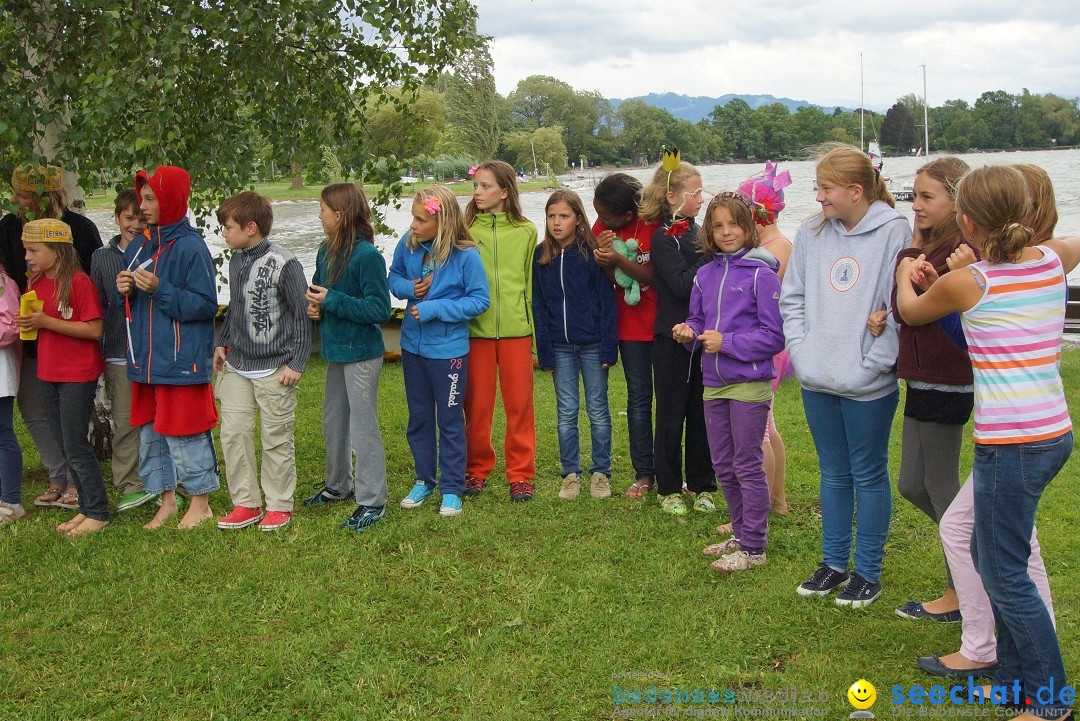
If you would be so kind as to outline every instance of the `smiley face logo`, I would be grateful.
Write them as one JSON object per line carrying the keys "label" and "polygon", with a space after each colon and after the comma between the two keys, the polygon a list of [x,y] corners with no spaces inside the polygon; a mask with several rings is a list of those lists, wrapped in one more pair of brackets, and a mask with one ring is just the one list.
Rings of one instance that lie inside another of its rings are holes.
{"label": "smiley face logo", "polygon": [[849,700],[853,707],[860,710],[864,710],[870,708],[874,703],[876,699],[876,689],[872,684],[864,679],[860,679],[849,687],[847,694]]}

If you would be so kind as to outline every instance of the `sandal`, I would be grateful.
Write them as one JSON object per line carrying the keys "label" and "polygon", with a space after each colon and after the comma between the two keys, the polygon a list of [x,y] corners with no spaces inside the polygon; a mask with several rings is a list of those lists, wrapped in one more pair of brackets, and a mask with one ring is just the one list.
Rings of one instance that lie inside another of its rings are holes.
{"label": "sandal", "polygon": [[637,479],[625,492],[625,496],[636,500],[640,499],[649,493],[653,488],[652,482],[644,479]]}
{"label": "sandal", "polygon": [[62,492],[59,498],[51,504],[55,507],[71,510],[75,510],[79,509],[79,497],[77,493]]}
{"label": "sandal", "polygon": [[53,507],[56,501],[60,499],[66,489],[62,487],[50,487],[46,491],[35,499],[34,505],[41,507]]}

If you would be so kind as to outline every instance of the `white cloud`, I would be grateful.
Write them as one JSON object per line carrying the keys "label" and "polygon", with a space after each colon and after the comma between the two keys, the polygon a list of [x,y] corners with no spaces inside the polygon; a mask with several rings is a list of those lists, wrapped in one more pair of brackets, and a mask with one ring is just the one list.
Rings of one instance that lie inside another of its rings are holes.
{"label": "white cloud", "polygon": [[580,90],[598,90],[607,97],[626,97],[654,92],[717,96],[728,92],[778,95],[827,105],[857,105],[859,100],[859,52],[863,53],[867,106],[886,109],[903,93],[923,94],[920,64],[925,63],[931,105],[956,97],[972,102],[984,91],[1002,89],[1014,94],[1024,87],[1036,93],[1054,92],[1069,97],[1080,95],[1080,3],[1057,1],[1016,2],[1000,0],[913,0],[902,5],[828,0],[811,3],[775,1],[765,15],[726,3],[684,0],[477,0],[480,31],[492,35],[496,81],[500,93],[509,93],[523,77],[536,74],[553,75]]}

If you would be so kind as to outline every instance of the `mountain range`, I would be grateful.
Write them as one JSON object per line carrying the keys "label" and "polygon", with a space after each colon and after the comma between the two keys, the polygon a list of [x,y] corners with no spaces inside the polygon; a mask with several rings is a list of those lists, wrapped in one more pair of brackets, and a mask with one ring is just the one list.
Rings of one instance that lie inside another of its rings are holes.
{"label": "mountain range", "polygon": [[[635,98],[610,99],[613,109],[617,110],[620,103],[630,100],[641,100],[651,106],[665,109],[677,118],[683,118],[695,123],[709,115],[717,105],[726,105],[729,101],[737,98],[743,100],[753,109],[775,103],[780,103],[786,106],[790,112],[795,112],[799,107],[816,105],[807,101],[790,99],[785,97],[779,98],[768,94],[762,95],[727,94],[720,97],[690,96],[672,93],[652,93]],[[834,107],[815,106],[831,114]],[[854,109],[841,107],[846,112],[850,112]]]}

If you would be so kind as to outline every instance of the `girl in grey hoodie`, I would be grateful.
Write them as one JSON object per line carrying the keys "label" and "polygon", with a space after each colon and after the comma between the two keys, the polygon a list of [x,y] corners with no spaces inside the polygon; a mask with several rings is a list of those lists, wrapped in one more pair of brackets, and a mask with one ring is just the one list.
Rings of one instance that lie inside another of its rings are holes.
{"label": "girl in grey hoodie", "polygon": [[[796,233],[793,252],[782,289],[780,305],[786,342],[802,392],[805,413],[819,459],[823,538],[823,558],[814,574],[797,588],[798,594],[823,596],[841,588],[836,604],[860,609],[874,602],[881,594],[881,566],[891,511],[891,485],[887,467],[889,434],[899,395],[895,369],[898,347],[898,327],[891,315],[883,332],[874,338],[863,320],[869,313],[889,307],[896,254],[911,242],[911,230],[868,157],[852,146],[838,146],[822,157],[817,166],[818,200],[823,212],[805,222]],[[856,505],[858,510],[853,573],[848,573]]]}

